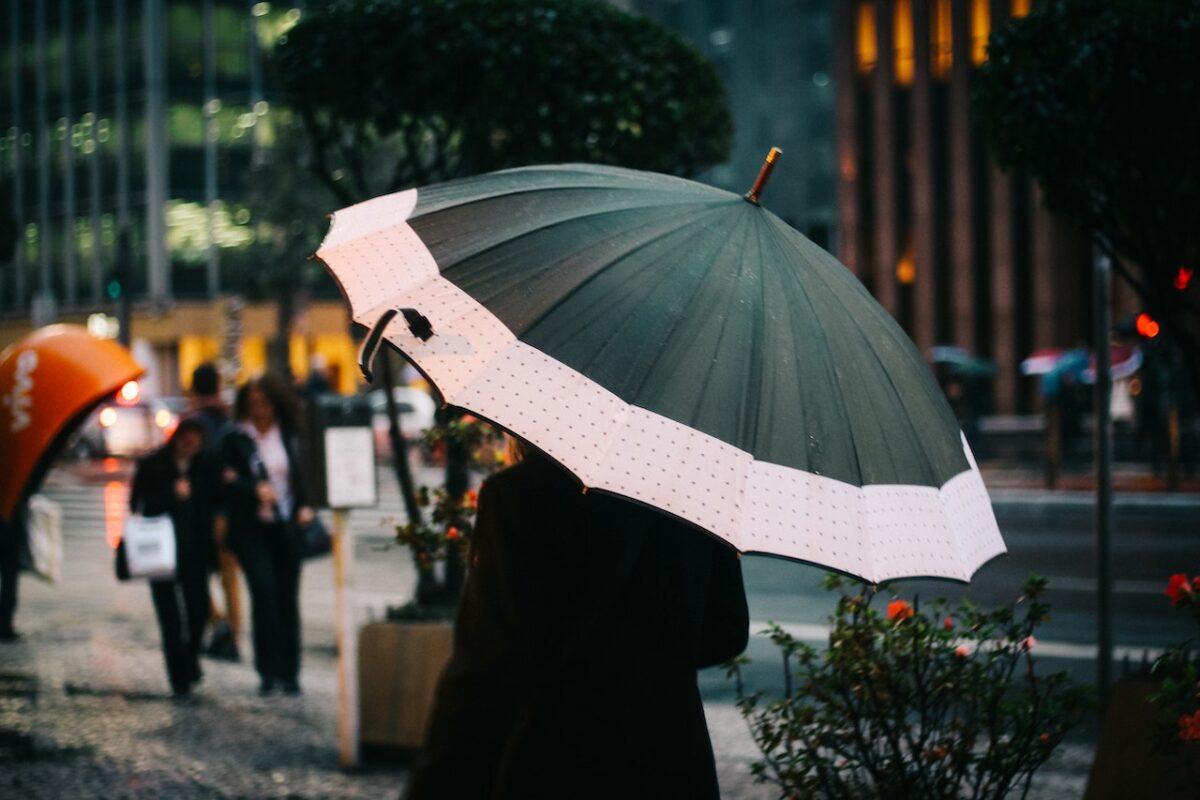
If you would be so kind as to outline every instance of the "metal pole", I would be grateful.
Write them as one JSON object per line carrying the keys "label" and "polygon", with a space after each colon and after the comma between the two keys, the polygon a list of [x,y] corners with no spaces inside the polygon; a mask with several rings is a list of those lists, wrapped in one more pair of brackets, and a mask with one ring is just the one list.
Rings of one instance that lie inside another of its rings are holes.
{"label": "metal pole", "polygon": [[101,155],[98,137],[98,125],[100,117],[98,23],[97,0],[90,0],[88,8],[88,58],[90,65],[88,72],[88,112],[85,117],[88,121],[88,141],[84,144],[88,162],[88,181],[91,240],[92,301],[96,306],[102,302],[105,281],[101,216],[101,180],[100,163]]}
{"label": "metal pole", "polygon": [[1100,714],[1104,718],[1111,681],[1113,651],[1112,586],[1112,445],[1110,403],[1111,399],[1110,341],[1111,321],[1111,264],[1108,255],[1100,254],[1094,260],[1094,348],[1096,356],[1095,407],[1095,454],[1097,483],[1096,502],[1098,621],[1098,649],[1097,680]]}
{"label": "metal pole", "polygon": [[338,655],[338,707],[337,724],[339,747],[339,758],[342,768],[353,768],[359,764],[359,730],[357,646],[352,604],[354,547],[353,537],[347,524],[348,510],[336,508],[333,512],[333,543],[336,639]]}
{"label": "metal pole", "polygon": [[44,0],[39,0],[35,5],[35,96],[38,202],[37,248],[40,288],[32,306],[32,320],[35,328],[51,323],[55,318],[53,283],[51,272],[52,249],[54,241],[51,229],[50,210],[50,134],[47,116],[47,49],[46,12]]}
{"label": "metal pole", "polygon": [[21,71],[24,42],[21,34],[22,30],[20,13],[21,2],[10,2],[10,37],[9,41],[11,109],[14,131],[12,153],[13,186],[12,191],[13,212],[18,235],[13,266],[15,272],[12,307],[17,309],[24,308],[26,297],[27,261],[26,224],[24,189],[23,139],[29,129],[23,118],[21,99]]}

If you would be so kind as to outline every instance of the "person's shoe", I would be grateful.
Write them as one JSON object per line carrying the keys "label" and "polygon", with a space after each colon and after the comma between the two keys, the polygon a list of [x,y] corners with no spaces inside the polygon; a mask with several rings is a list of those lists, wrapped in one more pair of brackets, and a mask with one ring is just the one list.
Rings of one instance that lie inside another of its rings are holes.
{"label": "person's shoe", "polygon": [[212,636],[206,652],[210,657],[222,660],[235,661],[240,661],[240,654],[237,646],[237,642],[232,633],[232,629],[227,622],[221,621],[214,628]]}
{"label": "person's shoe", "polygon": [[275,684],[274,679],[268,678],[262,678],[258,692],[259,696],[265,697],[274,693],[275,689]]}
{"label": "person's shoe", "polygon": [[286,679],[282,681],[282,690],[285,695],[292,696],[298,696],[302,694],[302,690],[297,680],[295,679]]}

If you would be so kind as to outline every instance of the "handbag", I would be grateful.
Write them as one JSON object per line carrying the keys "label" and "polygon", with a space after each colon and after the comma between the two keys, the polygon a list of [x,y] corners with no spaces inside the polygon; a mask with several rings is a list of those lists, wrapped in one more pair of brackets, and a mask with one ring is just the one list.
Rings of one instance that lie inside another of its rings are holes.
{"label": "handbag", "polygon": [[325,526],[314,513],[313,519],[306,525],[295,524],[296,535],[299,549],[302,559],[310,559],[324,556],[332,552],[332,538]]}
{"label": "handbag", "polygon": [[152,580],[167,580],[175,577],[176,565],[176,546],[174,524],[169,514],[147,517],[135,514],[126,518],[115,558],[115,569],[118,580],[129,580],[135,578],[146,578]]}

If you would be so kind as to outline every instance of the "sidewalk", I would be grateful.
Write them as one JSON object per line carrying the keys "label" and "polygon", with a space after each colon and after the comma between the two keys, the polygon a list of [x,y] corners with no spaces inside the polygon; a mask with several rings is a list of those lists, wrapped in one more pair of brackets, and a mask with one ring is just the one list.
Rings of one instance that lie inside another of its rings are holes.
{"label": "sidewalk", "polygon": [[[243,633],[243,663],[204,661],[205,676],[196,706],[181,707],[171,704],[148,587],[141,583],[119,584],[112,576],[111,554],[104,540],[103,509],[81,507],[69,519],[62,581],[56,586],[23,577],[17,625],[26,635],[16,644],[0,644],[0,797],[205,798],[246,797],[335,798],[397,797],[407,776],[403,764],[378,765],[350,775],[338,768],[336,737],[336,659],[333,628],[332,564],[328,558],[308,564],[304,572],[302,599],[304,625],[303,696],[259,698],[247,634]],[[386,547],[386,529],[379,526],[383,509],[350,518],[359,536],[356,568],[357,616],[362,622],[387,605],[406,601],[416,576],[403,550]],[[737,710],[726,701],[705,705],[724,799],[763,800],[777,796],[772,787],[754,784],[749,766],[759,755]],[[1065,745],[1053,761],[1039,773],[1030,797],[1045,800],[1081,797],[1091,759],[1091,742]],[[1036,493],[1051,500],[1061,493]]]}

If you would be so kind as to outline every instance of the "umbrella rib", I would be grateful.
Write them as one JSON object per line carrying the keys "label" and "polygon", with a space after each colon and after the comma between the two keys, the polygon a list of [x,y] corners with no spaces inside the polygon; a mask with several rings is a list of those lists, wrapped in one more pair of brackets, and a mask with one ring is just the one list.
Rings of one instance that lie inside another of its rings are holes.
{"label": "umbrella rib", "polygon": [[[441,273],[445,274],[447,270],[497,249],[565,224],[582,221],[606,215],[650,209],[667,209],[679,206],[695,205],[711,207],[720,207],[729,201],[686,204],[681,203],[669,205],[658,204],[636,205],[607,209],[556,220],[525,230],[518,234],[493,243],[465,255],[459,256],[452,264],[442,265],[435,254],[435,260]],[[413,228],[420,238],[421,230],[415,224]],[[464,208],[474,203],[463,203],[455,208]],[[433,250],[429,243],[425,242],[427,249]]]}
{"label": "umbrella rib", "polygon": [[[721,342],[724,340],[729,321],[732,315],[727,313],[723,316],[719,332],[713,350],[719,355]],[[734,233],[744,226],[749,217],[745,215],[739,222],[738,227],[731,229],[726,237],[725,247],[729,248],[736,239]],[[707,386],[714,370],[717,365],[717,358],[712,358],[708,365],[702,386]],[[693,408],[691,422],[695,420],[698,415],[700,405],[704,398],[703,393],[698,393],[696,403]],[[739,266],[735,281],[743,275],[746,259],[742,257],[739,261]],[[711,269],[701,284],[705,283],[711,274]],[[719,257],[714,259],[714,264],[720,261]]]}
{"label": "umbrella rib", "polygon": [[[527,327],[529,331],[569,300],[616,263],[627,258],[633,254],[646,249],[678,233],[684,228],[696,223],[696,218],[691,218],[609,259],[607,263],[570,291],[562,296],[555,306],[542,314]],[[597,347],[592,357],[578,371],[586,373],[588,367],[594,364],[600,355],[617,336],[622,326],[614,325],[609,335],[601,345]],[[664,271],[655,287],[670,277],[670,271]],[[713,205],[709,212],[720,209],[720,205]],[[631,311],[626,320],[636,312]],[[639,392],[644,382],[637,387]]]}
{"label": "umbrella rib", "polygon": [[[646,384],[657,369],[658,364],[665,353],[666,348],[662,347],[647,368],[645,374],[632,394],[636,396],[640,395]],[[684,308],[693,301],[701,288],[707,281],[717,262],[714,258],[709,264],[703,276],[697,281],[693,290],[686,303],[682,304]],[[664,342],[668,341],[673,337],[681,322],[687,317],[683,314],[679,314],[662,337]],[[720,206],[714,206],[714,210],[720,210]]]}
{"label": "umbrella rib", "polygon": [[[853,328],[856,334],[865,345],[865,349],[870,353],[900,406],[908,412],[909,408],[904,395],[896,385],[895,380],[866,335],[859,325],[853,324]],[[831,299],[837,303],[846,314],[848,319],[853,319],[849,315],[849,310],[839,293],[819,270],[814,270],[812,274],[828,288]],[[913,448],[925,463],[927,474],[934,476],[932,481],[937,482],[937,473],[924,448],[920,446]],[[906,413],[910,437],[918,443],[921,439],[911,425],[911,414]],[[896,464],[893,449],[889,446],[887,450],[892,459],[893,468]]]}
{"label": "umbrella rib", "polygon": [[[845,400],[846,393],[833,366],[832,351],[824,325],[816,324],[816,329],[823,345],[822,351],[830,355],[822,360],[829,383],[836,389],[839,399],[836,406],[853,441],[856,437],[856,431]],[[794,278],[800,294],[814,319],[819,319],[814,302],[804,287],[803,277],[794,270],[787,274]],[[798,354],[811,351],[808,343],[796,340],[797,330],[793,324],[790,328],[793,344],[793,352]],[[863,485],[863,469],[857,443],[851,448],[859,485]],[[782,263],[791,263],[779,237],[769,237],[778,252]],[[807,418],[807,408],[800,402],[801,413]],[[802,257],[802,253],[796,252]]]}

